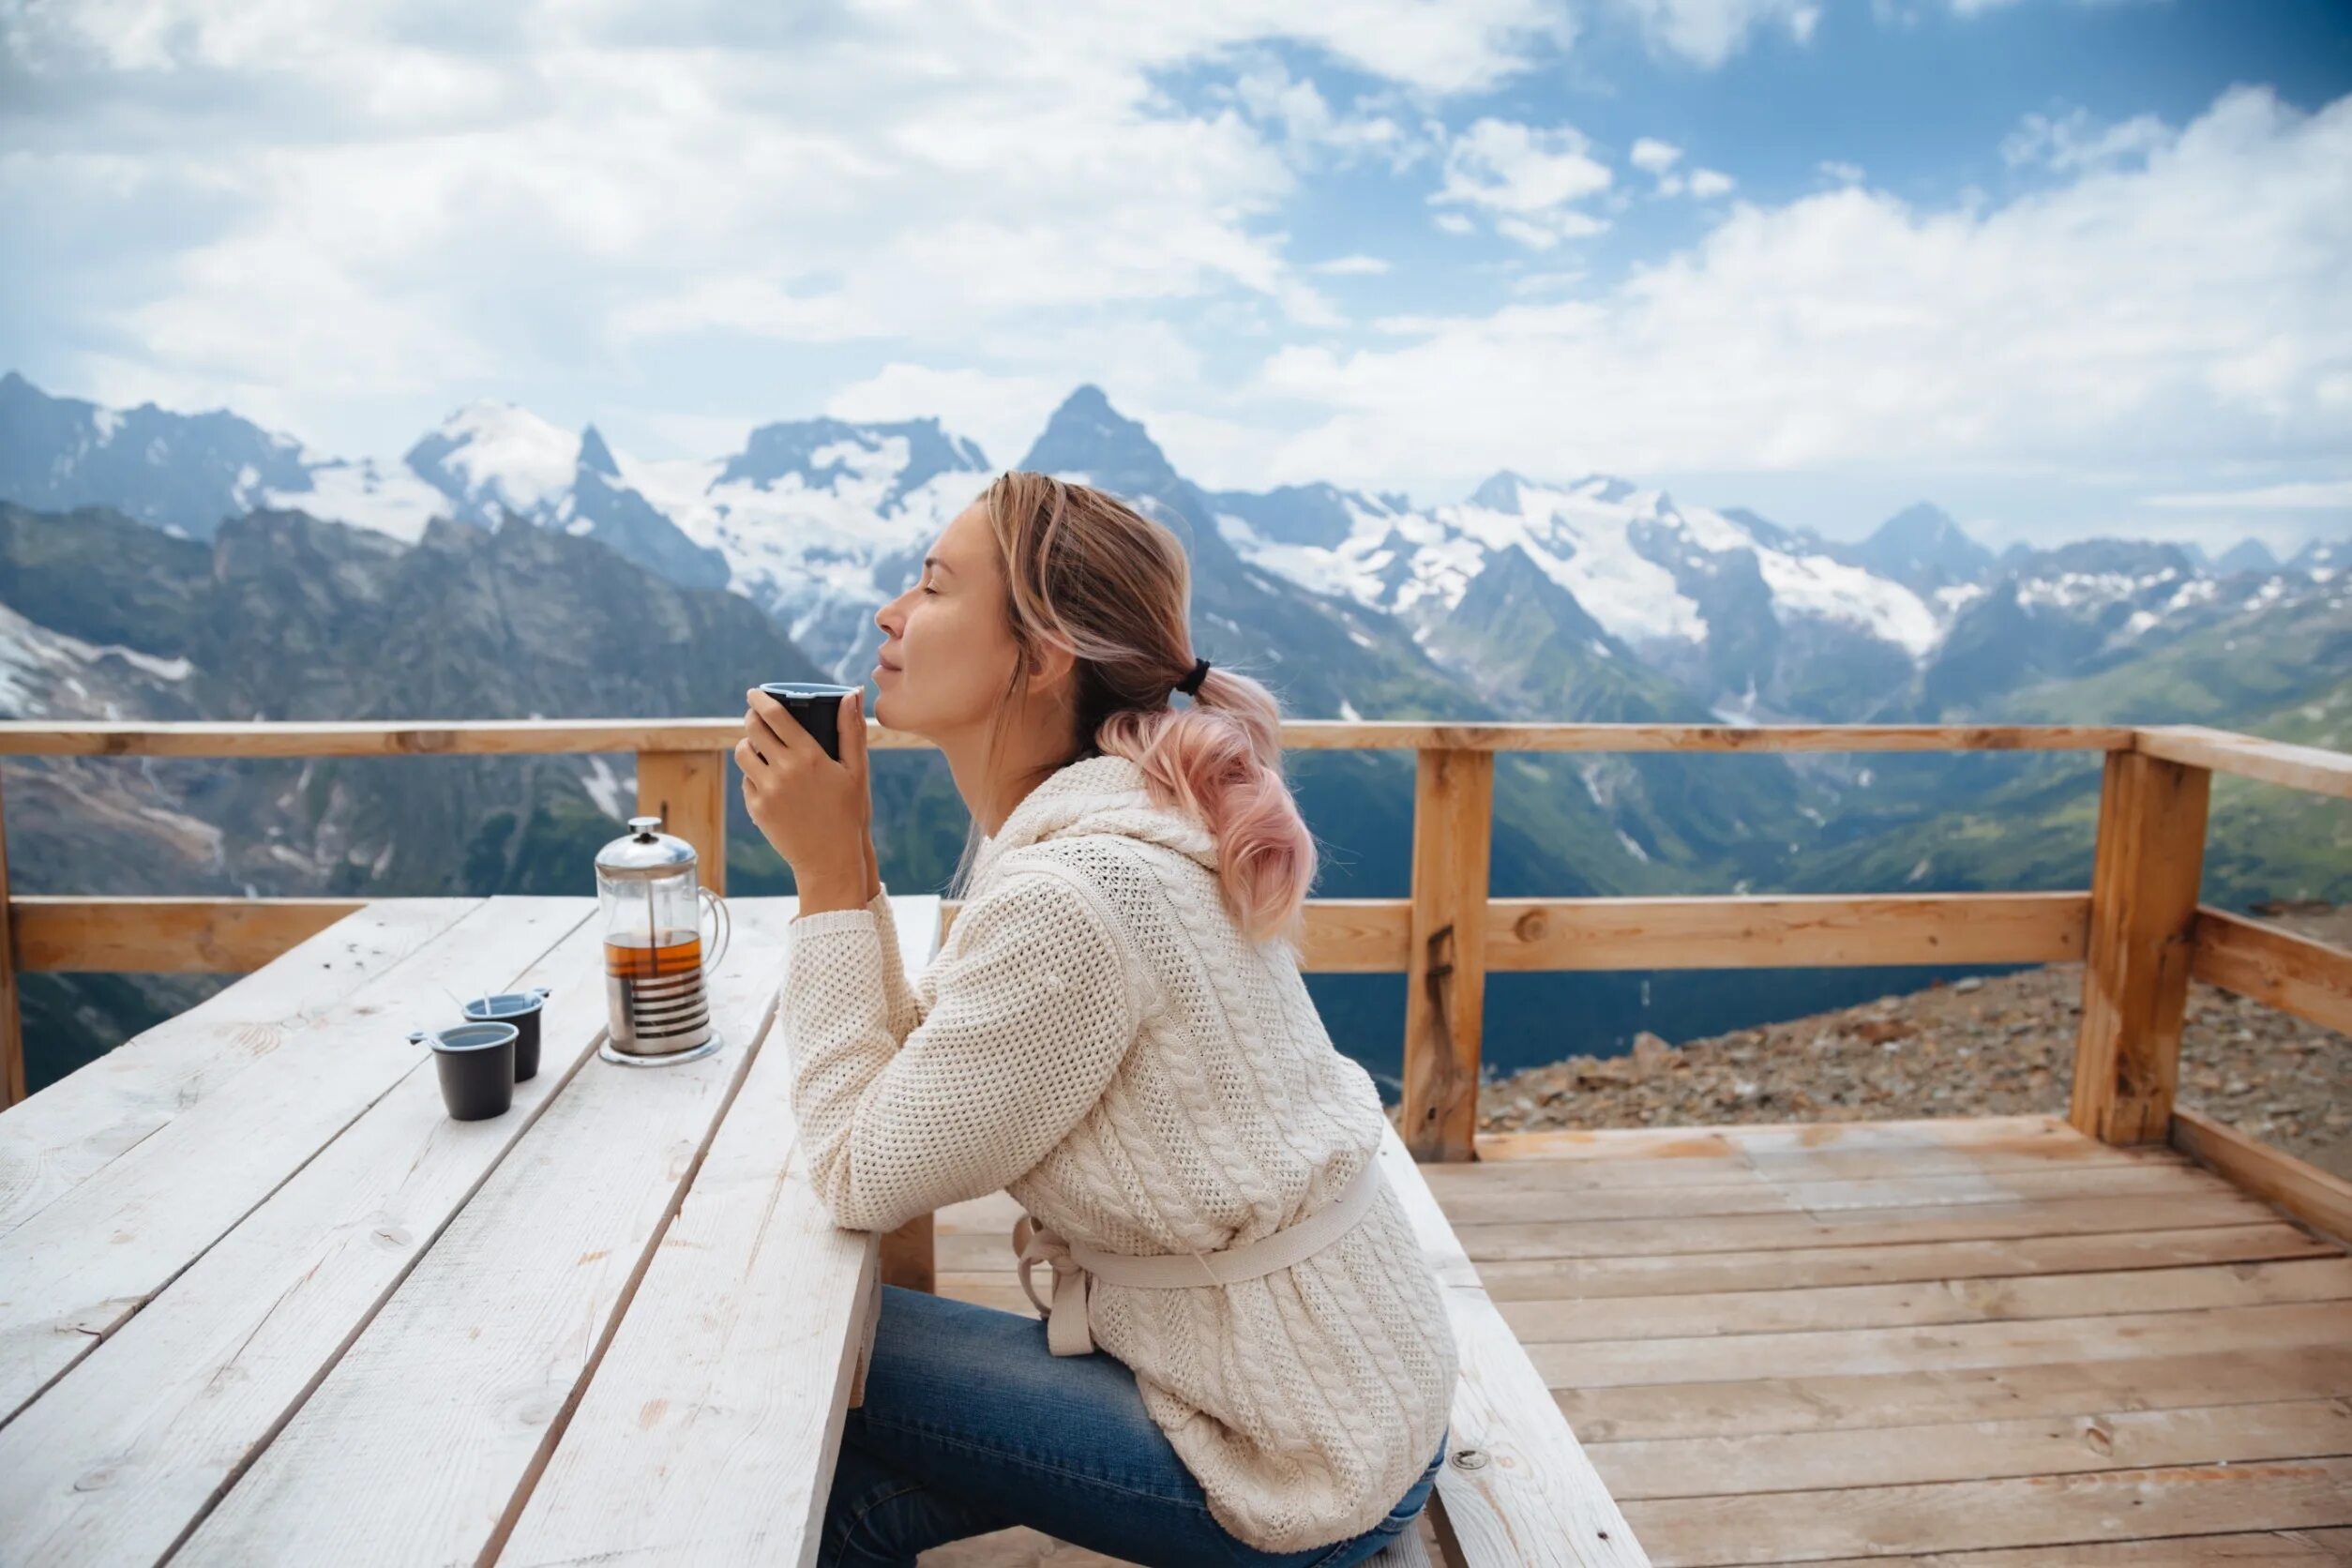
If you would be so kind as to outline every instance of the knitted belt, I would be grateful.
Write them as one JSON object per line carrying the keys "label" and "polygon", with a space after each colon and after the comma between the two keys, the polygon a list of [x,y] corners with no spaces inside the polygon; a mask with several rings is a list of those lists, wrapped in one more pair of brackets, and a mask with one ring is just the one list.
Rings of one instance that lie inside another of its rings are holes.
{"label": "knitted belt", "polygon": [[[1334,1200],[1314,1214],[1256,1240],[1206,1253],[1136,1255],[1108,1252],[1070,1241],[1024,1213],[1012,1230],[1022,1288],[1034,1306],[1047,1315],[1049,1350],[1056,1355],[1082,1355],[1093,1350],[1087,1312],[1089,1274],[1120,1285],[1157,1289],[1233,1284],[1298,1263],[1349,1231],[1367,1214],[1380,1185],[1378,1155],[1369,1158]],[[1052,1265],[1051,1304],[1040,1299],[1031,1282],[1031,1269],[1040,1261]]]}

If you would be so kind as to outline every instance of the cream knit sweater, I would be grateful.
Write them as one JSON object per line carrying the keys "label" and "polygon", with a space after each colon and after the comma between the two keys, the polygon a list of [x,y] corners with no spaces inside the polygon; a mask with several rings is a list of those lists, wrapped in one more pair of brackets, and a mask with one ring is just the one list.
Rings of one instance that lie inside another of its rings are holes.
{"label": "cream knit sweater", "polygon": [[[884,896],[862,909],[822,912],[792,921],[779,1017],[794,1057],[794,1099],[812,1176],[839,1226],[885,1231],[943,1205],[1005,1189],[1040,1223],[1080,1244],[1126,1254],[1207,1251],[1256,1239],[1323,1207],[1379,1149],[1385,1116],[1368,1074],[1334,1048],[1284,945],[1247,942],[1220,904],[1213,837],[1196,817],[1153,806],[1135,762],[1105,754],[1067,764],[1032,791],[979,850],[967,899],[935,961],[909,986]],[[1418,1478],[1446,1429],[1458,1360],[1440,1290],[1396,1197],[1383,1187],[1366,1221],[1304,1262],[1243,1282],[1159,1290],[1088,1279],[1093,1341],[1134,1371],[1144,1406],[1203,1488],[1213,1515],[1240,1540],[1268,1552],[1307,1549],[1370,1529]]]}

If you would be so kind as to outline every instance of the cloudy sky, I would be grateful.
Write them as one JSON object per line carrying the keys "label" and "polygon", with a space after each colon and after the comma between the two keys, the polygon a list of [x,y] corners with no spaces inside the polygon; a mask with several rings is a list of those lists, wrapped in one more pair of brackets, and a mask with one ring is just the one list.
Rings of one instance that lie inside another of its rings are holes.
{"label": "cloudy sky", "polygon": [[1253,488],[1315,478],[1448,501],[1500,466],[1563,478],[1597,469],[1848,535],[1926,496],[1996,543],[2106,532],[2227,542],[2352,535],[2352,10],[2340,0],[1497,0],[946,6],[708,0],[496,5],[472,0],[0,0],[0,360],[57,395],[240,412],[332,453],[394,456],[460,403],[510,399],[648,457],[719,454],[774,417],[939,415],[1008,466],[1073,384],[1096,382],[1204,484]]}

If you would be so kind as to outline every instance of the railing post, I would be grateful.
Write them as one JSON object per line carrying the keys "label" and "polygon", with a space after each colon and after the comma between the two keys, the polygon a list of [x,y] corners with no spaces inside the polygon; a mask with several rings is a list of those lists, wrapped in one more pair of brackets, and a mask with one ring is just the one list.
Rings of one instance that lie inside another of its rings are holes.
{"label": "railing post", "polygon": [[700,884],[723,895],[725,891],[725,753],[699,751],[654,751],[636,754],[638,814],[661,816],[668,833],[686,839],[698,852]]}
{"label": "railing post", "polygon": [[1481,749],[1425,748],[1418,750],[1403,1072],[1403,1140],[1418,1160],[1464,1161],[1474,1158],[1483,1018],[1485,936],[1492,830],[1493,752]]}
{"label": "railing post", "polygon": [[2100,806],[2080,1019],[2069,1119],[2078,1130],[2113,1144],[2164,1141],[2169,1134],[2190,971],[2210,787],[2210,772],[2128,750],[2106,757]]}
{"label": "railing post", "polygon": [[5,827],[5,803],[0,801],[0,1108],[15,1105],[28,1096],[29,1083],[22,1033],[21,1003],[18,981],[15,927],[11,904]]}

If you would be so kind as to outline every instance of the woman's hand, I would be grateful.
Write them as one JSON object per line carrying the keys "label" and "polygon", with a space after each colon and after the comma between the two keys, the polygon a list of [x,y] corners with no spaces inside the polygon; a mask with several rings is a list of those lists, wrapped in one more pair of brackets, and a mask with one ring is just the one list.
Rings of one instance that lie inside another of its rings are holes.
{"label": "woman's hand", "polygon": [[813,888],[861,906],[867,898],[871,807],[862,688],[842,698],[838,720],[841,761],[836,762],[776,697],[755,688],[746,691],[746,735],[733,751],[743,775],[746,806],[754,824],[792,867],[806,907]]}

